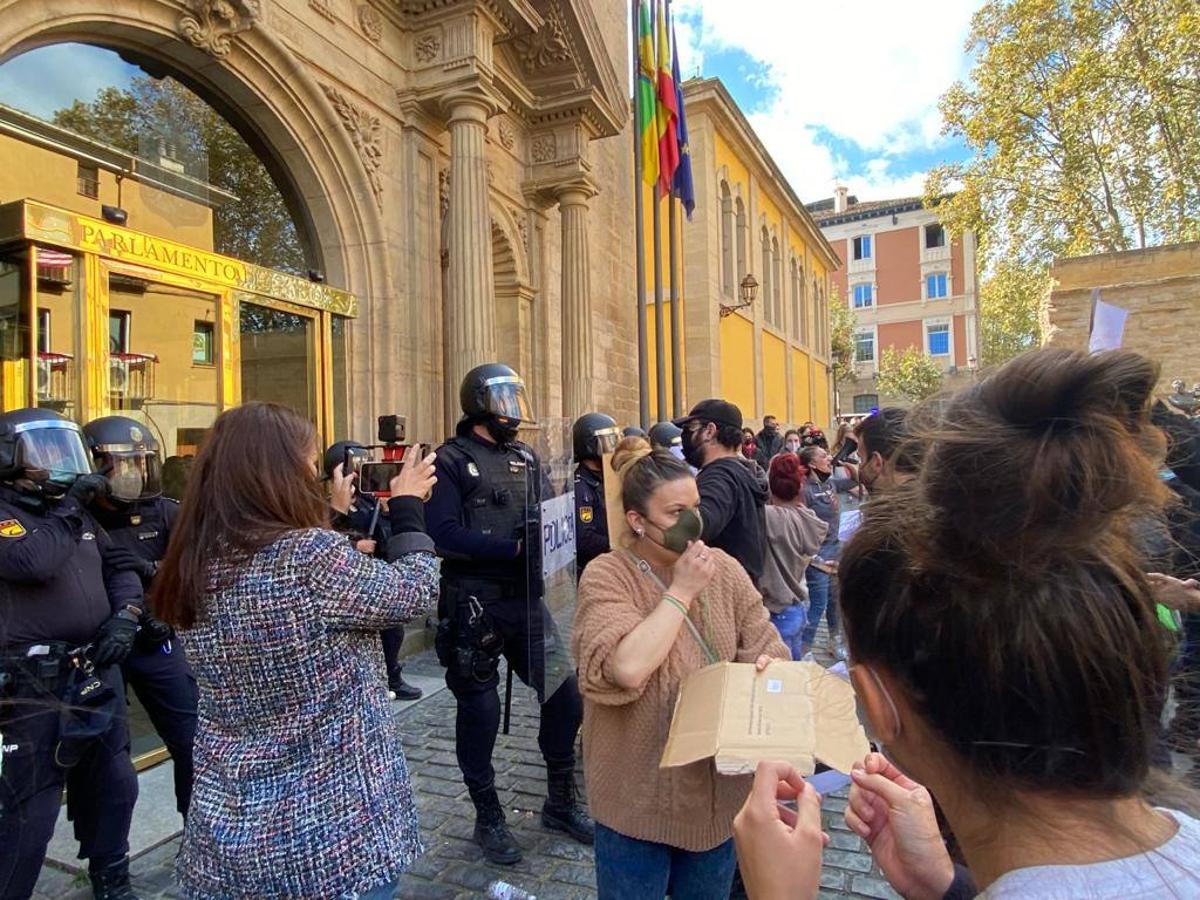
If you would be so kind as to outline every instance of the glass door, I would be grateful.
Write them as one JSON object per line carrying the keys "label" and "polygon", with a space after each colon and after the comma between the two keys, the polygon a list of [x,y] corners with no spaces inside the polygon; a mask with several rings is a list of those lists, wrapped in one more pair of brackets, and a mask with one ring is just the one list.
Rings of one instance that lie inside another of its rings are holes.
{"label": "glass door", "polygon": [[[165,475],[183,466],[194,456],[205,432],[211,427],[223,404],[219,343],[220,294],[149,277],[152,273],[107,269],[107,308],[96,311],[107,319],[97,324],[107,341],[107,364],[104,372],[97,373],[111,414],[130,416],[144,423],[160,443]],[[167,495],[174,496],[179,486],[167,484]]]}
{"label": "glass door", "polygon": [[267,305],[247,295],[240,295],[238,306],[238,347],[241,403],[252,400],[277,403],[289,407],[315,424],[319,435],[323,433],[322,393],[320,389],[320,322],[315,313],[276,302]]}

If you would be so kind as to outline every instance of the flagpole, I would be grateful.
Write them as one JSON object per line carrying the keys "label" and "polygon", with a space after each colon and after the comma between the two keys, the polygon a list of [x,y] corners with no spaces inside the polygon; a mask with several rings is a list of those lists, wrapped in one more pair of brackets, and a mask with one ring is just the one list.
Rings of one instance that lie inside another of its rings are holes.
{"label": "flagpole", "polygon": [[668,235],[670,282],[672,403],[673,417],[683,417],[683,390],[681,370],[681,338],[682,334],[678,263],[677,207],[675,190],[673,184],[668,199]]}
{"label": "flagpole", "polygon": [[[664,297],[662,274],[661,207],[658,184],[652,187],[653,208],[652,213],[653,243],[653,261],[656,333],[655,337],[656,355],[656,377],[657,421],[663,421],[668,418],[667,409],[664,313],[663,309]],[[652,13],[653,27],[658,28],[658,5],[661,0],[653,0]],[[660,155],[660,168],[662,164]]]}
{"label": "flagpole", "polygon": [[637,291],[637,323],[639,386],[639,424],[644,429],[649,429],[650,423],[647,318],[647,302],[645,280],[643,186],[643,167],[640,126],[641,120],[641,92],[639,84],[640,68],[639,18],[640,4],[644,0],[631,0],[632,22],[635,51],[632,55],[633,124],[632,133],[634,153],[635,243],[635,252]]}

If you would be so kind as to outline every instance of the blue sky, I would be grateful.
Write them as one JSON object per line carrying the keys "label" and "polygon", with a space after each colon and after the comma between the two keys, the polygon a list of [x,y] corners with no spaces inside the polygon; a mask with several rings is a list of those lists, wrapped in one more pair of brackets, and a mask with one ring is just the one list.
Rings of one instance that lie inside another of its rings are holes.
{"label": "blue sky", "polygon": [[967,77],[971,61],[964,46],[972,15],[983,0],[923,0],[919,3],[890,0],[857,0],[852,4],[817,3],[813,0],[672,0],[683,76],[720,76],[801,199],[807,202],[831,196],[835,184],[845,184],[862,200],[921,195],[925,174],[937,163],[966,159],[966,147],[943,135],[937,100],[955,81]]}
{"label": "blue sky", "polygon": [[49,118],[53,112],[72,103],[75,99],[92,100],[101,88],[111,85],[125,86],[133,77],[141,74],[141,70],[123,61],[115,52],[83,44],[66,43],[41,47],[21,55],[0,66],[0,103],[21,109],[43,118]]}
{"label": "blue sky", "polygon": [[[919,195],[928,169],[941,162],[962,159],[968,154],[960,142],[942,136],[937,100],[956,79],[965,78],[971,63],[964,46],[971,16],[983,0],[857,0],[853,5],[818,3],[814,0],[672,0],[683,78],[698,74],[721,78],[802,200],[809,201],[831,196],[835,184],[844,183],[862,200]],[[106,84],[124,85],[141,72],[112,52],[79,43],[42,47],[0,65],[0,102],[46,117],[77,98],[89,100]]]}

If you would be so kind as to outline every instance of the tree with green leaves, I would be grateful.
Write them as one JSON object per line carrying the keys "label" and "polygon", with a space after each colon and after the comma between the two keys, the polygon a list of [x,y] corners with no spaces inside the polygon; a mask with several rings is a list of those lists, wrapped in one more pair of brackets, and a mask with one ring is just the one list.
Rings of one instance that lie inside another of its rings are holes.
{"label": "tree with green leaves", "polygon": [[995,264],[991,273],[982,283],[979,295],[980,335],[980,364],[985,367],[997,366],[1026,350],[1039,346],[1042,338],[1041,313],[1051,288],[1051,281],[1047,267],[1003,260]]}
{"label": "tree with green leaves", "polygon": [[1200,8],[1194,0],[989,0],[974,16],[966,48],[977,60],[967,82],[954,85],[940,101],[946,132],[964,141],[974,154],[967,161],[935,167],[926,184],[926,199],[952,233],[976,232],[984,276],[980,295],[982,363],[993,365],[1039,342],[1038,309],[1048,285],[1048,270],[1054,259],[1200,239]]}
{"label": "tree with green leaves", "polygon": [[943,219],[956,232],[968,227],[980,234],[990,258],[1045,264],[1055,258],[1200,239],[1200,9],[1193,0],[990,0],[974,16],[967,47],[977,59],[968,82],[954,85],[940,101],[947,132],[964,140],[975,153],[967,162],[940,166],[931,173],[926,196],[938,198],[960,183],[962,187],[944,204]]}
{"label": "tree with green leaves", "polygon": [[201,98],[172,78],[155,79],[145,76],[134,79],[128,90],[110,86],[101,90],[90,104],[78,100],[53,114],[54,123],[155,162],[162,148],[184,165],[187,175],[234,193],[238,200],[213,209],[213,238],[215,251],[255,264],[299,274],[308,268],[295,226],[282,194],[256,153],[227,121]]}
{"label": "tree with green leaves", "polygon": [[877,391],[882,395],[899,396],[915,404],[935,394],[941,389],[943,377],[942,369],[937,362],[917,347],[910,347],[902,351],[889,347],[882,352],[876,382]]}
{"label": "tree with green leaves", "polygon": [[829,327],[831,368],[835,384],[852,379],[854,375],[854,335],[855,319],[847,304],[843,301],[837,288],[833,287],[830,294],[829,307],[830,323]]}

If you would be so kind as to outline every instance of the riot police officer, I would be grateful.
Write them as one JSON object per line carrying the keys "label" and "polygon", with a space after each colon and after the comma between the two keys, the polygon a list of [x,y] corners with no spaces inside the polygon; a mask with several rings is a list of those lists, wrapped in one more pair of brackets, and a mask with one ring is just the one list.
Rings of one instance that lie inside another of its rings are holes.
{"label": "riot police officer", "polygon": [[[178,502],[162,496],[162,467],[158,442],[137,420],[120,416],[107,416],[86,424],[82,430],[97,469],[108,478],[109,491],[95,500],[90,509],[116,546],[106,561],[137,574],[147,595],[159,562],[165,557],[169,538],[178,514]],[[198,688],[182,647],[169,626],[146,612],[142,617],[133,649],[121,667],[126,683],[131,685],[173,760],[177,810],[186,818],[193,782],[192,750],[197,720]]]}
{"label": "riot police officer", "polygon": [[87,857],[94,896],[100,900],[136,900],[129,883],[128,832],[137,793],[137,779],[131,762],[120,663],[130,652],[144,607],[142,584],[133,572],[113,567],[103,559],[113,547],[86,506],[108,488],[104,477],[93,472],[79,427],[51,410],[23,409],[0,415],[0,678],[3,695],[0,710],[0,897],[27,898],[32,894],[58,814],[63,785],[82,859]]}
{"label": "riot police officer", "polygon": [[[342,509],[333,504],[331,525],[334,529],[349,536],[358,548],[385,560],[385,549],[392,534],[385,501],[364,495],[355,490],[348,506]],[[414,701],[423,697],[423,691],[404,680],[400,654],[405,634],[404,625],[398,625],[380,632],[389,692],[392,700]],[[348,453],[359,452],[365,457],[367,451],[362,444],[354,441],[339,441],[330,446],[324,454],[323,466],[326,479],[333,481],[338,465],[344,465]],[[343,472],[340,477],[350,477],[352,473]],[[332,504],[339,502],[334,497]]]}
{"label": "riot police officer", "polygon": [[665,449],[682,459],[682,429],[669,421],[661,421],[652,426],[649,432],[649,439],[654,449]]}
{"label": "riot police officer", "polygon": [[620,437],[620,432],[614,419],[602,413],[588,413],[576,420],[572,429],[573,452],[577,465],[574,478],[576,525],[577,574],[581,574],[589,561],[610,550],[603,479],[603,455],[615,449]]}
{"label": "riot police officer", "polygon": [[443,559],[437,647],[440,661],[447,666],[447,684],[456,697],[456,754],[476,810],[474,837],[490,862],[515,865],[522,853],[508,829],[495,786],[492,755],[500,721],[497,665],[502,654],[513,672],[538,691],[541,708],[539,743],[548,771],[548,797],[542,809],[542,824],[590,845],[593,839],[593,823],[577,804],[574,780],[574,744],[583,713],[574,673],[567,674],[559,686],[548,684],[546,660],[562,643],[542,599],[540,541],[526,540],[531,519],[537,521],[543,478],[536,454],[516,440],[518,425],[532,420],[522,379],[510,367],[492,363],[471,369],[461,384],[460,399],[463,416],[452,439],[437,450],[437,482],[426,510],[427,529]]}

